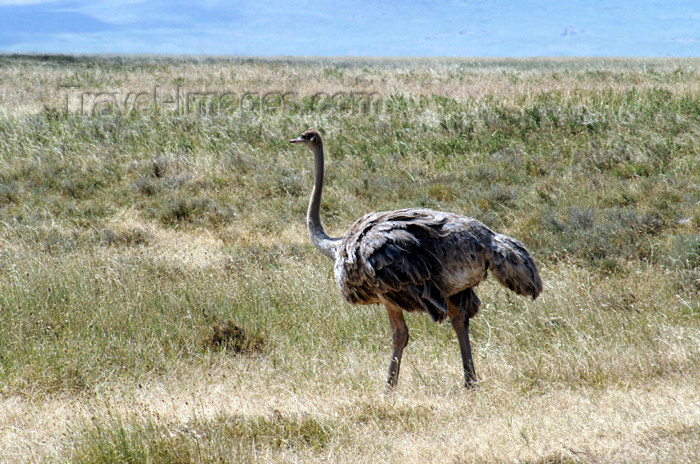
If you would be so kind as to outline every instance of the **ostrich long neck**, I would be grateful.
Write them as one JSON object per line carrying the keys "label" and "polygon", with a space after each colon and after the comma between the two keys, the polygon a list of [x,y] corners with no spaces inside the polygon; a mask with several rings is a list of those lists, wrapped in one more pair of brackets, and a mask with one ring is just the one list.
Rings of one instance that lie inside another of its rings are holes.
{"label": "ostrich long neck", "polygon": [[307,225],[312,242],[321,253],[335,261],[335,251],[337,243],[340,240],[336,238],[330,238],[325,232],[321,223],[320,214],[320,208],[324,177],[324,160],[323,147],[320,143],[313,146],[315,171],[314,176],[314,187],[311,196],[307,213]]}

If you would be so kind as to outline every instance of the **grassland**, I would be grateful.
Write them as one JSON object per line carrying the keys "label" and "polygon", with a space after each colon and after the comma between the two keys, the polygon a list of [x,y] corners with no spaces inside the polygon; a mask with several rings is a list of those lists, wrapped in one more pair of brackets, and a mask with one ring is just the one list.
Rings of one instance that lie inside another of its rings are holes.
{"label": "grassland", "polygon": [[[461,463],[700,462],[700,60],[286,60],[0,56],[0,462],[104,463],[109,462],[446,462]],[[328,233],[338,236],[356,218],[369,211],[422,205],[469,215],[526,243],[540,266],[546,289],[536,302],[526,301],[489,281],[476,290],[485,304],[472,329],[479,388],[464,391],[457,343],[449,325],[434,325],[426,315],[408,315],[411,337],[396,394],[382,395],[391,337],[383,308],[347,306],[334,284],[331,265],[308,243],[304,217],[312,175],[310,154],[286,142],[308,127],[321,129],[328,144],[327,186],[322,213]],[[370,107],[352,106],[361,94],[373,94]],[[187,93],[189,107],[175,102]]]}

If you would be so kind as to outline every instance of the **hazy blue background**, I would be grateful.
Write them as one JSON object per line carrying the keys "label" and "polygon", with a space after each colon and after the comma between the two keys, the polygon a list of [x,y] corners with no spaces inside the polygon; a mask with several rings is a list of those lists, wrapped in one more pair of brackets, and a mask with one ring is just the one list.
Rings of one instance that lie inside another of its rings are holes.
{"label": "hazy blue background", "polygon": [[700,0],[638,1],[577,0],[573,1],[530,0],[432,1],[409,0],[402,2],[360,0],[350,3],[332,0],[284,2],[277,0],[227,2],[215,0],[194,2],[165,1],[0,0],[0,51],[54,53],[138,53],[260,55],[290,55],[459,56],[490,56],[513,57],[542,56],[700,56]]}

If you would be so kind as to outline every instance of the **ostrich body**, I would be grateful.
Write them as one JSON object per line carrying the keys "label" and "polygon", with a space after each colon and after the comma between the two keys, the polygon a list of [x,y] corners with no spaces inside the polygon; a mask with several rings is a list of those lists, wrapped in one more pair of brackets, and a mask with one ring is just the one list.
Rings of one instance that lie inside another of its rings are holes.
{"label": "ostrich body", "polygon": [[393,348],[387,380],[389,390],[396,386],[402,355],[410,334],[402,311],[425,311],[437,322],[449,318],[458,338],[463,364],[466,387],[472,386],[476,379],[469,337],[469,319],[477,314],[481,303],[473,288],[486,279],[489,269],[501,284],[519,294],[536,298],[542,290],[542,283],[536,266],[530,254],[519,241],[493,231],[477,220],[455,214],[425,209],[405,209],[394,211],[370,213],[357,220],[341,238],[331,238],[324,231],[319,217],[324,171],[323,140],[316,130],[308,130],[290,142],[306,144],[314,153],[315,177],[307,215],[307,223],[311,239],[320,252],[334,261],[334,274],[345,298],[351,304],[385,304],[392,330]]}

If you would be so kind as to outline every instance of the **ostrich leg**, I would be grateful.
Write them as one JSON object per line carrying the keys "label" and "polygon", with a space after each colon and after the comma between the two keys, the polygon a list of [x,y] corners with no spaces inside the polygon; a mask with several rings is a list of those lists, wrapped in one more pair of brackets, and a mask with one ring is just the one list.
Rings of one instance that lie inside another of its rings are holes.
{"label": "ostrich leg", "polygon": [[392,332],[393,349],[389,367],[387,382],[387,391],[391,391],[396,386],[398,379],[402,354],[404,349],[408,342],[409,336],[409,331],[404,319],[402,309],[392,305],[386,305]]}
{"label": "ostrich leg", "polygon": [[472,357],[468,329],[469,331],[469,318],[467,314],[458,307],[452,301],[448,301],[448,314],[458,339],[465,377],[465,387],[469,388],[473,387],[476,380],[476,376]]}

